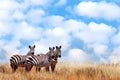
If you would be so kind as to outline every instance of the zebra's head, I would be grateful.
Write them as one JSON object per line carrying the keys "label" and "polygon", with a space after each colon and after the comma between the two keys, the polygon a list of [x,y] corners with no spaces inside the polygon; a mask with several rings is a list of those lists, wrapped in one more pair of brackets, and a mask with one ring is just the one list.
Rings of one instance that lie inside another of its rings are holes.
{"label": "zebra's head", "polygon": [[54,52],[57,58],[59,57],[60,59],[61,55],[61,46],[58,47],[57,45],[56,48],[55,52]]}
{"label": "zebra's head", "polygon": [[34,55],[34,52],[35,46],[36,45],[32,46],[29,45],[30,50],[27,55]]}
{"label": "zebra's head", "polygon": [[49,47],[49,50],[47,54],[49,58],[49,59],[53,59],[55,57],[54,52],[55,47],[51,48],[53,47]]}
{"label": "zebra's head", "polygon": [[49,52],[51,57],[54,56],[54,51],[55,47],[51,48],[50,46],[49,48]]}
{"label": "zebra's head", "polygon": [[56,46],[56,51],[55,49],[54,54],[52,58],[53,59],[56,61],[57,61],[58,57],[61,58],[61,46],[57,47],[59,46]]}

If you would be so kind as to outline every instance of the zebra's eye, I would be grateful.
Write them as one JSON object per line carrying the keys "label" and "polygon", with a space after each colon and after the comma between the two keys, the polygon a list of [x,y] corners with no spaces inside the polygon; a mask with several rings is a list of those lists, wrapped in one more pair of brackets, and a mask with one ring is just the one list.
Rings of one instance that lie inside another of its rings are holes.
{"label": "zebra's eye", "polygon": [[54,56],[50,57],[53,58],[54,58]]}

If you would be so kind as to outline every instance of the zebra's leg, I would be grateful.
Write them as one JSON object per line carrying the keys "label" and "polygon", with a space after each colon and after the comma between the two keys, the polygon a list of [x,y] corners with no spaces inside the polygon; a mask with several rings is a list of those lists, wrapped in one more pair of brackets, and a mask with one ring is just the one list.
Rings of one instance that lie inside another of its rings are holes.
{"label": "zebra's leg", "polygon": [[17,65],[13,64],[11,64],[12,72],[15,72],[18,67]]}
{"label": "zebra's leg", "polygon": [[36,67],[36,73],[38,71],[38,67]]}
{"label": "zebra's leg", "polygon": [[39,66],[38,70],[40,73],[41,68]]}
{"label": "zebra's leg", "polygon": [[36,72],[38,72],[38,68],[40,67],[36,67]]}
{"label": "zebra's leg", "polygon": [[56,64],[52,65],[51,64],[51,68],[52,72],[54,72],[56,65]]}
{"label": "zebra's leg", "polygon": [[33,66],[34,65],[30,65],[28,69],[29,72],[32,68]]}
{"label": "zebra's leg", "polygon": [[46,66],[45,68],[47,73],[48,71],[49,73],[49,66]]}
{"label": "zebra's leg", "polygon": [[25,71],[27,71],[28,73],[29,69],[28,71],[28,66],[25,66]]}
{"label": "zebra's leg", "polygon": [[34,66],[32,65],[28,65],[25,67],[25,71],[29,72],[32,68]]}
{"label": "zebra's leg", "polygon": [[36,67],[36,72],[40,72],[41,68],[42,67]]}

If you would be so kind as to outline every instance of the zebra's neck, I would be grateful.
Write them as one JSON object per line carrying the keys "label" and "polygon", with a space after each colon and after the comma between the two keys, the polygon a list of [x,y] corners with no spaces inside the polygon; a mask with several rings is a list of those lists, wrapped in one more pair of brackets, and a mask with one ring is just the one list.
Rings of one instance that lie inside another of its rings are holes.
{"label": "zebra's neck", "polygon": [[48,59],[49,63],[51,60],[51,52],[50,51],[46,53],[46,55]]}
{"label": "zebra's neck", "polygon": [[49,58],[50,56],[50,52],[49,50],[46,54]]}
{"label": "zebra's neck", "polygon": [[33,55],[35,54],[30,52],[30,51],[26,54],[29,55]]}

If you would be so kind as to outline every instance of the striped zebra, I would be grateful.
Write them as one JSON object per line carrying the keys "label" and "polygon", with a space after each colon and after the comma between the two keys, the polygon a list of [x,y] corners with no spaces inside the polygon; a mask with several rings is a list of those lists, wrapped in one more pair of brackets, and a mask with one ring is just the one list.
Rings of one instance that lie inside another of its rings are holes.
{"label": "striped zebra", "polygon": [[42,54],[29,56],[26,58],[26,64],[31,65],[36,67],[36,72],[39,71],[40,68],[45,66],[46,67],[46,71],[49,71],[49,69],[48,69],[50,65],[50,63],[52,59],[54,56],[54,46],[53,48],[49,47],[49,51],[45,54]]}
{"label": "striped zebra", "polygon": [[52,61],[50,67],[51,65],[51,69],[53,73],[54,72],[56,65],[58,61],[58,57],[61,58],[61,46],[58,47],[57,45],[56,48],[54,52],[54,57],[55,55],[54,60],[56,61]]}
{"label": "striped zebra", "polygon": [[[52,72],[54,72],[56,65],[58,61],[58,57],[61,57],[61,46],[58,47],[57,45],[53,55],[52,59],[49,64],[50,64],[50,65]],[[46,71],[49,71],[49,67],[47,66],[48,67],[44,66],[46,69]],[[42,68],[38,68],[38,71],[42,70],[40,69]],[[40,53],[40,55],[41,55],[41,54]]]}
{"label": "striped zebra", "polygon": [[[30,51],[26,54],[28,55],[12,55],[10,59],[10,65],[12,69],[13,72],[15,72],[18,67],[25,67],[26,66],[25,61],[27,56],[34,55],[34,52],[35,44],[32,48],[29,44],[29,47]],[[31,65],[30,67],[29,65],[29,69],[33,67]],[[28,70],[28,68],[24,70],[28,71],[26,70]]]}

